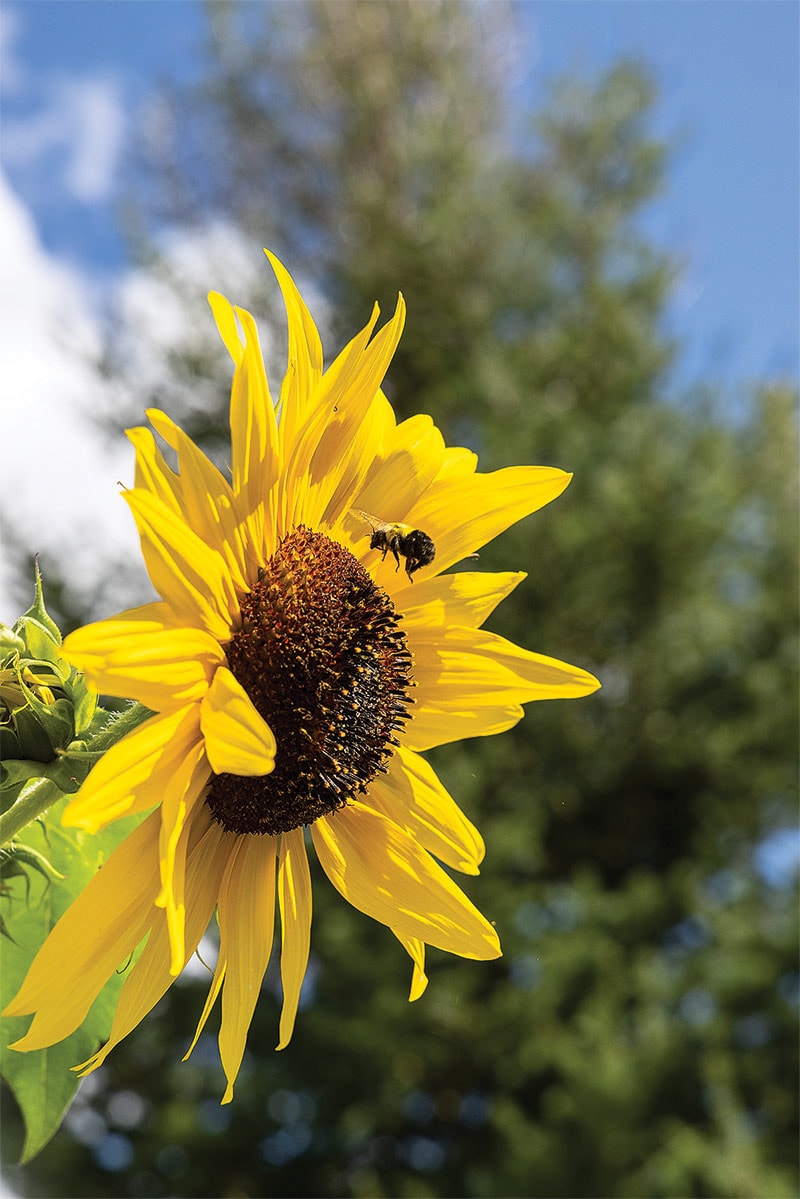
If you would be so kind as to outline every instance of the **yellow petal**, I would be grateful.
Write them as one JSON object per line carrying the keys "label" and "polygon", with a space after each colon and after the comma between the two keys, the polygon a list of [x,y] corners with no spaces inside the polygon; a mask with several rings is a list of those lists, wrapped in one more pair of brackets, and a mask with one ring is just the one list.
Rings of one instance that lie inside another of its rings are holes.
{"label": "yellow petal", "polygon": [[[166,922],[160,912],[155,915],[147,942],[140,956],[129,972],[119,997],[108,1042],[95,1054],[77,1068],[83,1076],[100,1066],[113,1048],[141,1022],[175,980],[171,967],[171,946]],[[222,876],[230,856],[233,839],[210,820],[208,809],[200,809],[191,832],[186,872],[187,908],[186,933],[186,961],[196,949],[209,923],[218,897]]]}
{"label": "yellow petal", "polygon": [[421,750],[470,736],[494,734],[513,726],[523,714],[520,704],[538,699],[573,698],[591,694],[599,685],[597,679],[586,671],[551,658],[532,653],[488,631],[457,627],[428,629],[408,627],[408,638],[415,660],[414,675],[417,685],[412,720],[403,735],[403,742],[410,748]]}
{"label": "yellow petal", "polygon": [[246,552],[250,558],[251,580],[255,579],[258,566],[274,549],[276,491],[282,472],[282,461],[275,410],[270,395],[255,322],[246,309],[236,308],[236,312],[245,334],[245,350],[232,384],[230,415],[232,455],[232,479],[243,530],[250,535]]}
{"label": "yellow petal", "polygon": [[[220,948],[217,956],[217,960],[208,994],[192,1040],[187,1051],[182,1060],[186,1061],[191,1054],[197,1042],[216,1001],[224,980],[227,961]],[[238,855],[241,838],[237,835],[223,832],[219,827],[215,825],[221,838],[221,848],[224,854],[223,867],[217,885],[217,895],[221,892],[224,878],[229,871],[234,868],[235,860]]]}
{"label": "yellow petal", "polygon": [[177,514],[181,514],[181,482],[179,477],[167,464],[161,452],[157,446],[151,430],[145,427],[136,427],[125,431],[135,450],[135,488],[149,492],[158,498],[164,505]]}
{"label": "yellow petal", "polygon": [[229,571],[222,556],[203,542],[186,524],[184,520],[153,495],[143,490],[132,490],[124,494],[135,517],[148,574],[156,590],[169,604],[185,625],[202,627],[221,643],[229,641],[232,621],[238,613],[238,601]]}
{"label": "yellow petal", "polygon": [[266,835],[240,838],[236,856],[232,859],[220,889],[218,912],[220,931],[220,956],[226,964],[222,995],[222,1020],[219,1036],[220,1055],[228,1084],[221,1103],[232,1101],[234,1083],[242,1061],[247,1035],[272,949],[274,925],[276,838]]}
{"label": "yellow petal", "polygon": [[277,746],[272,731],[253,705],[247,694],[227,667],[220,666],[200,707],[200,723],[211,768],[216,774],[229,773],[247,776],[259,776],[272,772]]}
{"label": "yellow petal", "polygon": [[185,869],[192,815],[204,795],[208,781],[208,764],[203,745],[199,743],[179,764],[169,786],[164,790],[161,808],[161,824],[159,844],[160,869],[162,886],[155,904],[165,909],[168,934],[172,955],[171,971],[175,976],[183,969],[185,958],[184,941],[185,919]]}
{"label": "yellow petal", "polygon": [[357,801],[330,815],[317,820],[311,827],[312,838],[321,864],[332,883],[353,906],[405,937],[417,938],[444,950],[466,957],[484,960],[500,956],[500,946],[495,931],[450,878],[404,829]]}
{"label": "yellow petal", "polygon": [[233,307],[227,299],[221,293],[210,291],[207,298],[221,337],[233,361],[235,367],[239,365],[244,353],[244,348],[240,335]]}
{"label": "yellow petal", "polygon": [[108,750],[92,769],[75,798],[69,804],[62,815],[65,826],[84,828],[93,833],[123,815],[144,811],[160,803],[182,761],[187,758],[200,743],[199,705],[194,704],[167,714],[152,717]]}
{"label": "yellow petal", "polygon": [[436,709],[430,706],[421,707],[415,706],[412,720],[402,734],[403,744],[412,750],[419,752],[456,741],[478,736],[490,736],[506,731],[516,725],[524,717],[524,708],[518,704],[501,704],[470,711],[466,705],[461,710],[455,711]]}
{"label": "yellow petal", "polygon": [[[129,620],[136,623],[144,631],[157,631],[170,628],[177,629],[185,627],[178,619],[168,604],[162,601],[157,600],[125,610],[111,619],[118,620]],[[80,630],[69,634],[69,638],[76,637]]]}
{"label": "yellow petal", "polygon": [[274,254],[265,249],[265,253],[275,272],[286,305],[288,328],[288,360],[287,371],[281,392],[281,412],[280,431],[284,447],[294,447],[300,423],[304,418],[306,406],[321,377],[323,368],[323,351],[318,331],[309,311],[288,271]]}
{"label": "yellow petal", "polygon": [[[343,365],[341,378],[336,380],[336,386],[332,387],[332,397],[336,399],[338,386],[338,394],[343,396],[353,390],[362,392],[371,402],[379,389],[399,343],[405,323],[406,307],[402,294],[398,294],[397,304],[393,316],[375,336],[366,347],[362,357],[358,360],[356,371],[353,378],[348,379],[346,370]],[[337,377],[338,358],[332,365],[328,373],[332,380]]]}
{"label": "yellow petal", "polygon": [[234,491],[218,469],[183,431],[166,414],[150,408],[147,414],[154,427],[178,456],[181,486],[180,491],[181,513],[187,525],[209,546],[217,550],[227,565],[237,591],[242,592],[248,587],[246,564],[240,543]]}
{"label": "yellow petal", "polygon": [[[347,517],[361,490],[365,479],[374,461],[376,445],[380,444],[384,428],[386,412],[385,402],[379,392],[347,443],[341,447],[340,457],[336,470],[337,479],[335,488],[326,503],[320,518],[321,525],[326,529],[335,529],[341,520]],[[363,523],[359,531],[363,535],[364,527]]]}
{"label": "yellow petal", "polygon": [[158,842],[160,819],[157,811],[140,824],[117,848],[57,922],[32,963],[19,992],[3,1013],[11,1017],[36,1012],[28,1033],[11,1047],[22,1050],[40,1049],[67,1037],[81,1024],[95,998],[115,969],[131,954],[147,932],[154,913],[153,901],[158,887]]}
{"label": "yellow petal", "polygon": [[531,652],[490,631],[455,626],[441,629],[408,628],[408,640],[415,659],[414,675],[417,686],[415,693],[416,709],[431,708],[435,710],[458,711],[543,699],[574,698],[590,694],[600,686],[598,680],[586,671],[555,659]]}
{"label": "yellow petal", "polygon": [[[319,503],[319,487],[325,485],[318,468],[311,477],[311,464],[323,438],[327,438],[332,421],[340,425],[345,418],[353,430],[365,414],[377,391],[377,385],[369,395],[356,387],[355,382],[379,313],[375,304],[369,322],[342,350],[307,399],[294,441],[288,442],[288,433],[284,433],[286,476],[283,483],[285,493],[284,508],[289,528],[301,523],[316,525],[325,505]],[[312,491],[316,500],[312,503],[310,497]]]}
{"label": "yellow petal", "polygon": [[326,522],[333,524],[335,517],[343,522],[343,541],[359,560],[367,560],[377,569],[379,554],[369,548],[371,529],[359,512],[365,511],[382,521],[404,521],[407,513],[439,471],[445,450],[441,434],[428,416],[415,416],[395,426],[394,415],[386,399],[379,393],[370,411],[377,419],[376,440],[370,452],[367,472],[362,485],[334,496],[325,514]]}
{"label": "yellow petal", "polygon": [[193,1037],[188,1049],[181,1061],[188,1060],[197,1043],[215,1003],[223,984],[225,975],[226,961],[218,955],[217,961],[209,991]]}
{"label": "yellow petal", "polygon": [[108,694],[133,698],[152,710],[162,713],[178,706],[182,707],[203,697],[218,665],[225,662],[225,655],[218,642],[202,629],[173,627],[170,609],[165,605],[147,605],[83,627],[66,637],[63,648],[64,656],[82,671],[97,690]]}
{"label": "yellow petal", "polygon": [[[433,573],[441,573],[453,564],[466,558],[523,517],[539,509],[557,497],[568,485],[572,476],[556,468],[542,467],[510,467],[487,474],[462,473],[454,476],[440,474],[404,518],[406,522],[426,532],[436,544],[436,561],[422,571],[419,581]],[[401,585],[404,590],[409,585],[406,579]]]}
{"label": "yellow petal", "polygon": [[429,981],[425,971],[425,943],[416,938],[409,938],[402,935],[393,929],[394,933],[411,957],[414,964],[412,974],[412,978],[409,996],[409,1002],[414,1002],[423,994],[427,987]]}
{"label": "yellow petal", "polygon": [[407,514],[438,475],[445,457],[445,444],[441,433],[428,415],[418,414],[402,422],[388,432],[372,470],[359,497],[357,506],[388,520],[405,521]]}
{"label": "yellow petal", "polygon": [[403,741],[410,748],[421,750],[470,736],[492,734],[511,727],[523,714],[520,704],[539,699],[574,698],[590,694],[600,686],[598,680],[588,672],[555,659],[532,653],[486,630],[450,627],[428,629],[408,627],[408,638],[415,660],[414,675],[417,686],[412,721],[403,734]]}
{"label": "yellow petal", "polygon": [[465,873],[476,875],[485,852],[484,843],[478,831],[465,816],[441,783],[433,769],[424,758],[404,747],[399,747],[390,761],[386,773],[378,775],[370,785],[364,804],[373,807],[408,831],[426,849],[446,864]]}
{"label": "yellow petal", "polygon": [[318,413],[324,414],[324,426],[319,432],[308,469],[308,491],[301,513],[295,513],[313,525],[319,524],[343,475],[350,473],[354,454],[359,463],[358,473],[365,476],[369,461],[360,431],[382,382],[400,338],[405,320],[405,303],[400,295],[394,316],[376,335],[352,366],[352,375],[344,364],[339,373],[339,364],[347,350],[335,361],[324,377],[315,398]]}
{"label": "yellow petal", "polygon": [[446,575],[421,580],[404,596],[403,627],[414,625],[426,627],[459,625],[474,628],[480,627],[498,605],[527,575],[523,572],[506,572],[498,573],[462,571],[456,574]]}
{"label": "yellow petal", "polygon": [[295,829],[280,836],[278,859],[278,892],[282,939],[281,958],[281,973],[283,996],[278,1049],[284,1049],[291,1039],[309,956],[312,912],[312,896],[310,874],[302,829]]}
{"label": "yellow petal", "polygon": [[463,479],[474,474],[477,468],[478,458],[476,453],[463,447],[447,446],[441,467],[436,480],[437,484],[441,484],[446,480]]}

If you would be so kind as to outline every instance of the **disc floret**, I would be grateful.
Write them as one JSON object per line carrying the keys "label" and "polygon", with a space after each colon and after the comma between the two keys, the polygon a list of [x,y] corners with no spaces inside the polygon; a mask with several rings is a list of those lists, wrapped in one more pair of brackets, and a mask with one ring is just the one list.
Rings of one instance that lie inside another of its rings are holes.
{"label": "disc floret", "polygon": [[269,775],[248,778],[227,774],[213,776],[207,801],[217,822],[233,833],[280,833],[314,822],[362,794],[385,764],[397,743],[396,733],[408,717],[411,657],[395,606],[348,550],[328,537],[301,526],[283,538],[241,604],[241,624],[226,650],[230,668],[274,733],[278,747],[275,768]]}

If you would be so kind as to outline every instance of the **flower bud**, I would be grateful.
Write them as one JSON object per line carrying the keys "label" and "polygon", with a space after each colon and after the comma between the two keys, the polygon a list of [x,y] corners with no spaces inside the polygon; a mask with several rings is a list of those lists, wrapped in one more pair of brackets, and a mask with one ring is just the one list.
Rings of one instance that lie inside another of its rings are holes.
{"label": "flower bud", "polygon": [[4,759],[23,759],[48,763],[75,738],[75,726],[73,707],[67,687],[49,662],[23,657],[16,651],[0,664],[0,753]]}
{"label": "flower bud", "polygon": [[72,668],[60,654],[61,634],[44,607],[41,579],[37,565],[35,598],[32,607],[10,628],[0,625],[0,753],[6,765],[12,761],[51,762],[89,725],[95,710],[96,696],[89,689],[79,672]]}

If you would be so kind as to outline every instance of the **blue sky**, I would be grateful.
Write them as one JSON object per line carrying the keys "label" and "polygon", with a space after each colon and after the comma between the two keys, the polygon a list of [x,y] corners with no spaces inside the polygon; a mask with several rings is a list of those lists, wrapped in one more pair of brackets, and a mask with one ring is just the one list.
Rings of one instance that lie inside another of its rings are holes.
{"label": "blue sky", "polygon": [[[788,0],[531,0],[516,7],[525,42],[515,95],[542,97],[547,79],[571,66],[594,71],[627,54],[643,60],[653,69],[663,95],[657,114],[657,131],[676,139],[667,191],[644,216],[648,234],[679,257],[684,267],[669,310],[669,325],[684,345],[676,381],[680,385],[711,376],[734,388],[753,378],[798,375],[798,197],[800,190],[798,119],[798,46],[800,6]],[[3,4],[5,57],[12,60],[12,77],[5,87],[2,165],[13,189],[30,210],[45,250],[93,272],[120,271],[126,264],[113,203],[116,172],[124,161],[126,129],[160,77],[197,73],[204,18],[195,0],[31,0]],[[84,156],[95,155],[93,180],[89,161],[79,162],[78,137],[83,136]]]}
{"label": "blue sky", "polygon": [[614,4],[600,0],[550,2],[525,4],[526,19],[538,30],[544,76],[572,65],[600,68],[623,53],[638,57],[651,66],[661,91],[656,130],[675,141],[666,195],[647,212],[646,229],[658,242],[679,255],[686,273],[675,297],[671,317],[684,345],[684,379],[711,373],[730,383],[777,374],[798,375],[798,307],[800,160],[798,41],[800,5],[779,0],[620,0]]}
{"label": "blue sky", "polygon": [[[129,595],[99,595],[96,578],[115,579],[117,573],[97,561],[97,547],[111,546],[126,561],[138,560],[136,540],[116,483],[131,476],[128,448],[100,441],[93,415],[114,402],[93,364],[102,357],[102,315],[113,302],[127,304],[141,345],[184,336],[187,314],[170,312],[128,260],[117,225],[116,194],[126,162],[127,140],[160,79],[200,75],[204,17],[197,0],[0,0],[2,131],[0,146],[0,259],[13,286],[0,289],[0,352],[4,375],[3,429],[8,448],[0,478],[0,513],[14,512],[15,533],[30,548],[56,557],[78,599],[112,610],[132,603]],[[488,0],[514,14],[515,36],[494,49],[521,106],[542,99],[549,79],[570,68],[592,72],[628,55],[649,65],[661,89],[654,130],[676,141],[665,192],[641,217],[648,235],[683,264],[666,315],[667,329],[682,347],[671,385],[677,395],[696,382],[720,383],[732,413],[750,380],[798,378],[798,142],[798,44],[800,8],[795,2],[716,0],[533,0],[506,8],[507,0]],[[216,286],[233,290],[248,270],[260,270],[261,257],[224,228],[216,230]],[[211,235],[177,246],[199,297],[208,289]],[[13,620],[21,609],[19,589],[0,556],[0,619]],[[140,364],[151,391],[171,385],[158,375],[166,356],[162,348]],[[60,504],[54,509],[40,478],[58,479]],[[25,451],[33,427],[37,435],[36,471],[31,471]],[[145,328],[152,312],[159,313],[156,328]],[[76,523],[85,534],[73,544]]]}

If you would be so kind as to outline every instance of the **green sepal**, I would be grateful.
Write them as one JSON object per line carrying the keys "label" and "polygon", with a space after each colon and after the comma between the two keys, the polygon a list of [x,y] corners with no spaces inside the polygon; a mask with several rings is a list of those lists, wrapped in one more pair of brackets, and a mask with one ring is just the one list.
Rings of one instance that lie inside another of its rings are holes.
{"label": "green sepal", "polygon": [[54,755],[54,749],[47,734],[33,715],[25,709],[19,709],[14,715],[13,725],[9,724],[0,725],[0,757],[4,762],[27,761],[39,766],[50,761]]}
{"label": "green sepal", "polygon": [[35,573],[35,594],[33,603],[30,607],[15,623],[14,630],[25,638],[26,642],[30,646],[28,623],[34,626],[38,625],[50,642],[55,642],[56,646],[60,646],[62,642],[60,630],[49,615],[44,604],[42,578],[37,558],[34,563]]}
{"label": "green sepal", "polygon": [[65,664],[67,675],[69,671],[69,666],[58,652],[61,645],[61,637],[56,628],[57,639],[37,620],[23,615],[14,627],[19,629],[25,640],[28,656],[51,664],[56,668],[60,662]]}
{"label": "green sepal", "polygon": [[26,651],[26,645],[22,638],[10,627],[0,622],[0,661],[3,661],[15,654],[24,655]]}
{"label": "green sepal", "polygon": [[74,717],[76,737],[86,737],[90,732],[96,716],[99,712],[101,724],[105,724],[109,717],[109,713],[102,709],[98,709],[98,697],[96,692],[87,685],[84,675],[73,669],[69,683]]}
{"label": "green sepal", "polygon": [[26,705],[15,710],[11,715],[11,723],[0,727],[4,759],[8,757],[42,763],[53,761],[59,750],[66,748],[74,738],[76,733],[73,706],[68,698],[57,698],[51,703],[42,702],[31,688],[21,678],[20,683],[25,695]]}

